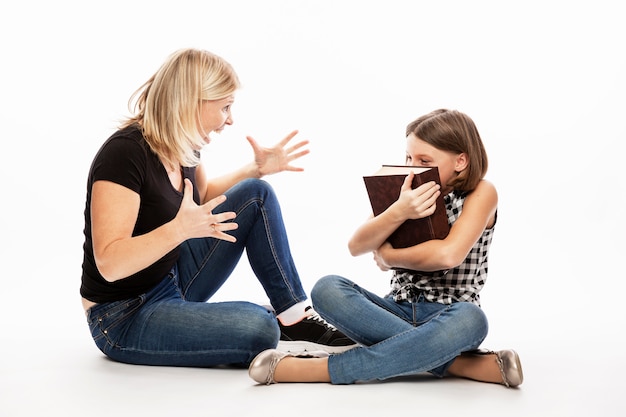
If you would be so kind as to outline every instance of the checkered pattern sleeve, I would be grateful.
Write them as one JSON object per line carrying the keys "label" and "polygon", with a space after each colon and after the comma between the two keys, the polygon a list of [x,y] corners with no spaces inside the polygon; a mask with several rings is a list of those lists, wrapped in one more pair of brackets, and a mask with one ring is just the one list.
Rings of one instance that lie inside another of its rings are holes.
{"label": "checkered pattern sleeve", "polygon": [[[488,254],[493,235],[494,227],[486,229],[472,248],[464,261],[458,266],[452,269],[442,271],[428,272],[405,270],[394,270],[391,280],[391,294],[396,302],[403,301],[415,302],[421,294],[429,301],[449,304],[456,302],[471,302],[480,306],[480,300],[479,293],[486,282],[488,269]],[[449,222],[452,226],[461,214],[464,202],[467,194],[454,191],[444,197]]]}

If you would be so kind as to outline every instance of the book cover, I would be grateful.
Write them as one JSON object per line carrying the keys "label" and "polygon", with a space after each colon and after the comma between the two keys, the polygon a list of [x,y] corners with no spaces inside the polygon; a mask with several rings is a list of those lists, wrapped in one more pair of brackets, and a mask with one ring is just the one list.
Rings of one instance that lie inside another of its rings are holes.
{"label": "book cover", "polygon": [[[385,165],[372,175],[363,177],[374,215],[379,215],[398,199],[403,182],[410,171],[416,172],[412,184],[413,189],[427,182],[434,181],[441,184],[437,167],[422,167],[391,165]],[[405,248],[433,239],[442,239],[446,237],[450,229],[442,193],[436,200],[436,211],[430,216],[419,219],[409,219],[401,225],[389,236],[388,240],[394,248]]]}

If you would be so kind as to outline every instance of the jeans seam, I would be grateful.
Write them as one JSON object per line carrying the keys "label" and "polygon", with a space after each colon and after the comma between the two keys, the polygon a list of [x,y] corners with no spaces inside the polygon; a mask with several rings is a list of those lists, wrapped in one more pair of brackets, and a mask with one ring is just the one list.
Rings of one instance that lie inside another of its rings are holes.
{"label": "jeans seam", "polygon": [[[193,276],[189,280],[185,288],[180,288],[180,292],[183,299],[186,300],[188,291],[193,285],[196,280],[200,275],[206,266],[213,253],[217,250],[218,246],[224,243],[221,239],[214,238],[216,242],[207,253],[202,260],[197,270]],[[255,202],[255,198],[244,203],[236,213],[236,217],[251,204]],[[212,239],[208,237],[204,239]],[[176,287],[180,287],[180,283],[179,285]]]}
{"label": "jeans seam", "polygon": [[[101,314],[94,318],[96,327],[99,331],[97,338],[103,338],[110,347],[118,348],[118,346],[108,335],[109,331],[116,328],[131,316],[136,313],[139,308],[145,303],[145,295],[141,295],[133,299],[127,300],[126,302],[119,305],[110,310],[106,310]],[[105,326],[104,321],[105,318],[118,313],[118,311],[123,314]],[[130,308],[130,309],[125,311],[124,310]]]}
{"label": "jeans seam", "polygon": [[[281,278],[286,288],[288,288],[290,295],[295,299],[299,299],[290,284],[285,271],[276,253],[274,241],[271,231],[269,227],[269,223],[266,212],[265,206],[262,201],[260,204],[260,209],[266,234],[274,261],[280,273]],[[283,306],[280,306],[278,308],[282,310]]]}
{"label": "jeans seam", "polygon": [[[204,257],[197,270],[193,276],[188,282],[185,288],[180,288],[180,292],[183,299],[185,300],[187,299],[187,295],[189,288],[191,288],[193,284],[207,265],[208,261],[217,248],[222,242],[218,241],[211,248]],[[177,287],[181,287],[178,284]],[[180,279],[179,282],[180,284]]]}

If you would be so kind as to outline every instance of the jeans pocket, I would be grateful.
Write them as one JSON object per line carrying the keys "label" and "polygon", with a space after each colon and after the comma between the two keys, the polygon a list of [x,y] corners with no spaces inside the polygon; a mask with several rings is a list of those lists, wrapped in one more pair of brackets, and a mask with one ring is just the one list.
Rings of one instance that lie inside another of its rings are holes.
{"label": "jeans pocket", "polygon": [[107,303],[99,304],[93,307],[89,313],[88,322],[92,336],[98,347],[105,353],[106,345],[112,346],[116,346],[120,336],[132,317],[144,302],[144,297],[141,296],[130,299]]}

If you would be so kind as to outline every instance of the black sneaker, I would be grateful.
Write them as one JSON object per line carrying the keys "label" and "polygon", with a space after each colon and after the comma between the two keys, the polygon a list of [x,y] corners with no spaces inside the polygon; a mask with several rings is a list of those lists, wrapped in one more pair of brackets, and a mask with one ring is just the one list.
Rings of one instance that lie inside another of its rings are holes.
{"label": "black sneaker", "polygon": [[344,352],[357,346],[357,344],[341,332],[332,326],[323,319],[309,306],[304,310],[310,314],[301,321],[291,326],[284,326],[279,322],[281,334],[277,349],[286,352],[305,352],[324,351],[330,354]]}

